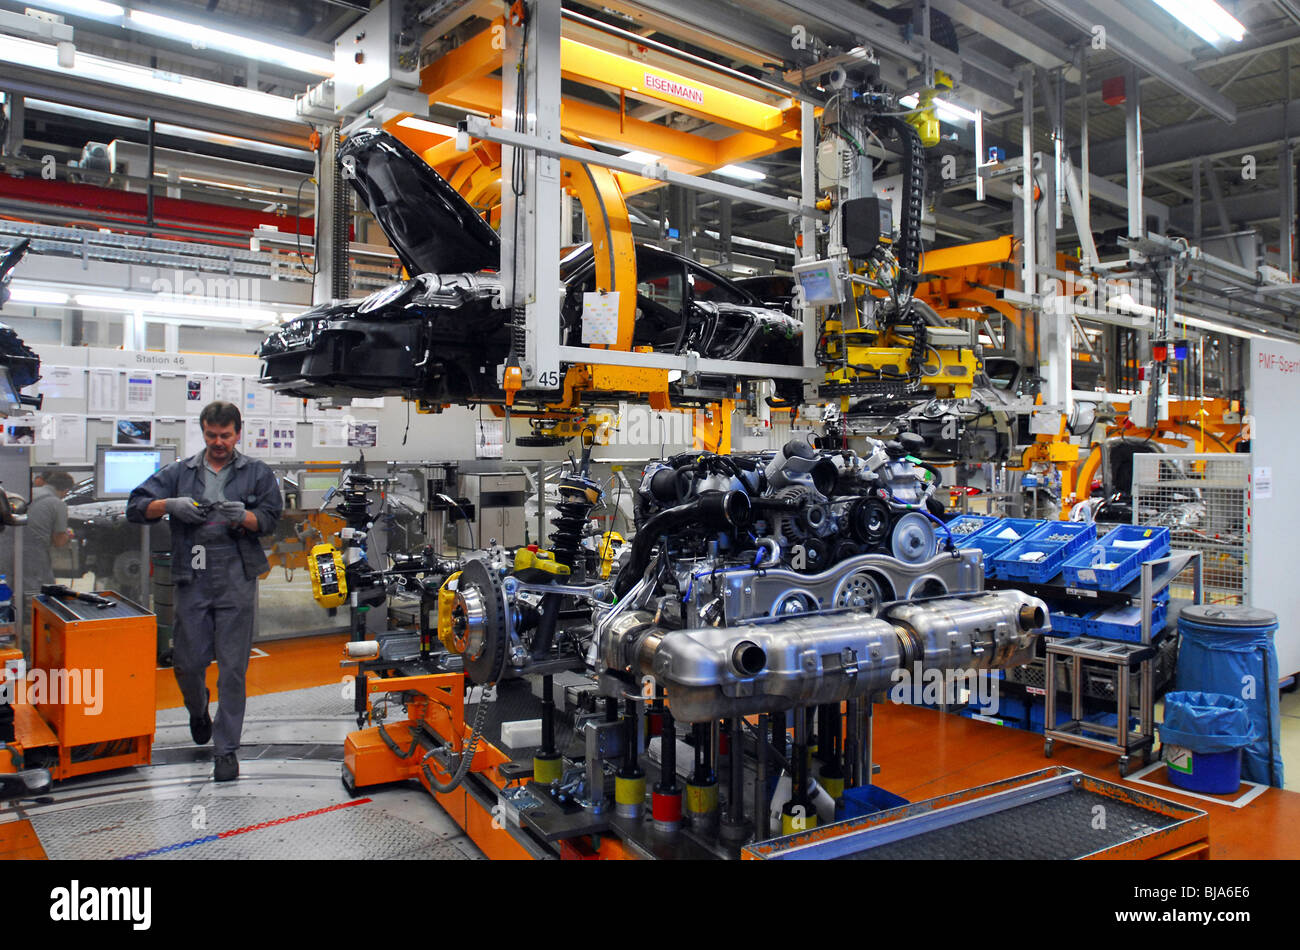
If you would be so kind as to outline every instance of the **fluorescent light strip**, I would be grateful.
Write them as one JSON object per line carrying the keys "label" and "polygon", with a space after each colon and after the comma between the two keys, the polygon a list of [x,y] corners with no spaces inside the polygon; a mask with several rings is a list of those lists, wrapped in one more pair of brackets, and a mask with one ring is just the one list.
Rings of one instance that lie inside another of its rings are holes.
{"label": "fluorescent light strip", "polygon": [[291,49],[243,36],[148,12],[133,10],[128,15],[128,23],[144,31],[189,42],[199,49],[206,47],[221,50],[248,58],[281,65],[298,71],[331,77],[335,71],[333,59]]}
{"label": "fluorescent light strip", "polygon": [[454,137],[457,133],[457,129],[451,126],[414,116],[408,116],[397,122],[397,126],[405,128],[442,135],[446,137]]}
{"label": "fluorescent light strip", "polygon": [[[935,108],[938,117],[952,124],[975,121],[978,113],[943,99],[936,98],[931,101],[931,105]],[[909,109],[916,109],[919,104],[919,98],[915,95],[909,95],[898,99],[899,105]]]}
{"label": "fluorescent light strip", "polygon": [[92,309],[126,312],[138,311],[169,316],[187,316],[207,318],[228,322],[267,321],[275,319],[275,311],[257,308],[245,308],[239,305],[208,303],[188,303],[163,296],[88,294],[76,294],[73,299],[77,306]]}
{"label": "fluorescent light strip", "polygon": [[713,170],[711,173],[746,181],[760,181],[766,179],[766,174],[760,170],[741,165],[729,164]]}
{"label": "fluorescent light strip", "polygon": [[1228,40],[1239,42],[1245,37],[1245,27],[1214,0],[1153,0],[1156,4],[1211,45],[1215,45]]}
{"label": "fluorescent light strip", "polygon": [[294,120],[296,116],[295,100],[196,78],[158,71],[82,53],[77,53],[75,73],[58,65],[56,47],[9,36],[0,36],[0,60],[50,72],[62,73],[117,86],[193,102],[200,102],[264,117]]}
{"label": "fluorescent light strip", "polygon": [[1263,339],[1277,339],[1266,335],[1266,332],[1254,332],[1210,321],[1175,313],[1173,321],[1188,327],[1197,328],[1244,338]]}
{"label": "fluorescent light strip", "polygon": [[630,151],[619,156],[624,160],[646,164],[657,163],[663,160],[661,156],[643,151]]}
{"label": "fluorescent light strip", "polygon": [[109,20],[123,17],[126,12],[122,6],[102,0],[35,0],[30,5],[37,8],[67,12],[99,19],[105,19]]}
{"label": "fluorescent light strip", "polygon": [[29,305],[63,305],[67,303],[69,295],[64,293],[20,287],[10,287],[10,302]]}

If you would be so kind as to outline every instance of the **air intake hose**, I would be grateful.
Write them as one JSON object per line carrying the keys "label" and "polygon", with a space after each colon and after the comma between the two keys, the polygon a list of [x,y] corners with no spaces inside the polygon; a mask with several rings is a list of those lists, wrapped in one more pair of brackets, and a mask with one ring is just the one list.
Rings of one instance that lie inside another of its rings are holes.
{"label": "air intake hose", "polygon": [[648,520],[637,533],[633,541],[628,561],[619,572],[614,582],[614,594],[622,598],[643,574],[649,562],[651,552],[659,539],[687,527],[708,531],[715,531],[749,525],[751,506],[749,496],[743,491],[710,491],[702,493],[690,502],[662,511]]}

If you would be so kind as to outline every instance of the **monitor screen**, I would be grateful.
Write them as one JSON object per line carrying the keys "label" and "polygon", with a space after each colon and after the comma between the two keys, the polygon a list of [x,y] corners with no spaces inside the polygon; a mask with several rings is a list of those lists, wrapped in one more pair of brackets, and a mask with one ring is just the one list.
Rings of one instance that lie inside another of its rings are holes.
{"label": "monitor screen", "polygon": [[801,291],[802,300],[799,304],[807,306],[816,306],[839,303],[844,300],[844,290],[840,272],[842,268],[840,263],[832,259],[824,260],[802,261],[794,265],[793,272]]}
{"label": "monitor screen", "polygon": [[171,446],[129,447],[99,445],[97,449],[96,480],[96,496],[102,499],[125,498],[139,485],[161,468],[176,459],[176,448]]}
{"label": "monitor screen", "polygon": [[0,414],[18,414],[22,408],[8,368],[0,368]]}
{"label": "monitor screen", "polygon": [[829,267],[803,273],[799,275],[800,282],[804,290],[805,299],[811,302],[832,299],[836,296]]}

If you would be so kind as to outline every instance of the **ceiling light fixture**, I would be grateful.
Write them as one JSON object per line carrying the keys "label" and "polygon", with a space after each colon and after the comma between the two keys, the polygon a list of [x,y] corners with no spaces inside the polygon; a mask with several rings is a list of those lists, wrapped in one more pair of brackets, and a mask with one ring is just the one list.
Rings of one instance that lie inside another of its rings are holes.
{"label": "ceiling light fixture", "polygon": [[713,174],[720,175],[746,181],[760,181],[766,179],[766,174],[760,170],[741,165],[729,164],[713,170]]}
{"label": "ceiling light fixture", "polygon": [[[968,109],[946,100],[935,98],[931,102],[939,118],[952,124],[975,121],[979,116],[976,112]],[[920,100],[916,94],[901,97],[898,101],[899,105],[908,109],[917,109]]]}
{"label": "ceiling light fixture", "polygon": [[[269,118],[291,121],[296,118],[295,101],[291,98],[275,96],[257,91],[144,67],[96,56],[78,54],[76,70],[78,78],[192,102],[198,102]],[[0,61],[51,72],[68,73],[58,64],[56,47],[45,44],[8,36],[0,36]]]}
{"label": "ceiling light fixture", "polygon": [[90,309],[120,312],[140,312],[170,316],[184,316],[210,319],[219,322],[243,324],[253,321],[264,322],[274,320],[276,315],[274,311],[228,303],[183,301],[160,295],[104,294],[77,294],[72,298],[77,306]]}
{"label": "ceiling light fixture", "polygon": [[415,116],[407,116],[396,123],[400,127],[441,135],[447,137],[454,137],[458,131],[454,127]]}
{"label": "ceiling light fixture", "polygon": [[1262,339],[1274,339],[1268,336],[1263,328],[1258,332],[1241,329],[1228,325],[1175,313],[1174,322],[1182,325],[1245,338]]}
{"label": "ceiling light fixture", "polygon": [[1241,42],[1245,34],[1245,27],[1214,0],[1153,0],[1156,4],[1211,45],[1216,45],[1226,41]]}
{"label": "ceiling light fixture", "polygon": [[39,8],[44,8],[67,12],[99,19],[114,19],[123,17],[126,12],[122,6],[102,0],[35,0],[32,5]]}
{"label": "ceiling light fixture", "polygon": [[322,76],[332,76],[335,71],[333,58],[321,56],[165,16],[133,9],[128,15],[128,25],[147,32],[188,42],[197,49],[210,48],[265,62],[281,65],[294,70]]}
{"label": "ceiling light fixture", "polygon": [[10,286],[10,301],[13,303],[31,305],[62,305],[67,303],[69,295],[65,293],[36,289],[23,286]]}

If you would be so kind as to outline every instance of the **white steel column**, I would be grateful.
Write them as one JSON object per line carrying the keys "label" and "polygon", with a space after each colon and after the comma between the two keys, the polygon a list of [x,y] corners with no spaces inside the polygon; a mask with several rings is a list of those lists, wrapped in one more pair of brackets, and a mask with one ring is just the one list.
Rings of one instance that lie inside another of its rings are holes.
{"label": "white steel column", "polygon": [[[802,180],[801,203],[806,207],[814,205],[816,200],[816,157],[815,106],[805,100],[801,106],[801,176]],[[815,308],[807,306],[801,308],[804,327],[803,334],[803,365],[810,368],[816,365],[816,347],[819,329],[817,325]],[[816,232],[816,219],[805,215],[800,218],[801,247],[799,255],[800,259],[814,259],[817,255]],[[814,379],[805,383],[805,397],[815,402],[820,379]]]}
{"label": "white steel column", "polygon": [[[1125,75],[1125,130],[1127,165],[1126,183],[1128,192],[1128,236],[1141,238],[1145,233],[1143,202],[1143,155],[1141,126],[1139,70],[1131,65]],[[1135,252],[1130,252],[1131,259]]]}
{"label": "white steel column", "polygon": [[[560,239],[561,235],[560,164],[558,157],[506,146],[502,150],[502,271],[507,274],[504,290],[507,305],[523,311],[527,330],[522,352],[517,352],[526,388],[559,388]],[[527,23],[507,27],[503,73],[503,124],[551,146],[560,145],[560,0],[533,0],[527,6]],[[524,115],[518,115],[517,100],[520,80],[523,84]],[[518,68],[521,57],[525,58],[522,73]]]}
{"label": "white steel column", "polygon": [[1021,79],[1022,111],[1022,179],[1023,197],[1022,206],[1023,292],[1031,298],[1037,291],[1035,248],[1035,226],[1033,157],[1034,67],[1030,65],[1022,68]]}
{"label": "white steel column", "polygon": [[1294,274],[1295,226],[1297,209],[1296,202],[1295,175],[1295,153],[1290,141],[1286,139],[1280,152],[1279,169],[1279,190],[1281,199],[1280,244],[1280,266],[1290,279]]}

